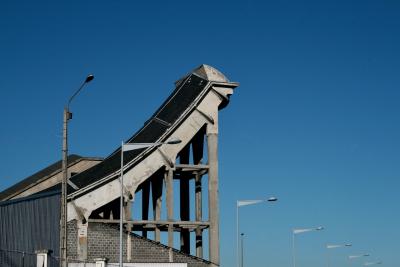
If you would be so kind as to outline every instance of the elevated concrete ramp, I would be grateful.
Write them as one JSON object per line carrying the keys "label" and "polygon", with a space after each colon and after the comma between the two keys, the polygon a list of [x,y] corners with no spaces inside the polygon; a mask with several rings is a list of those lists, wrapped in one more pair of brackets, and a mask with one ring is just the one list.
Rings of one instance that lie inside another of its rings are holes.
{"label": "elevated concrete ramp", "polygon": [[[134,193],[139,185],[163,166],[173,167],[177,155],[204,125],[207,125],[207,133],[218,133],[218,110],[228,104],[230,95],[238,84],[231,82],[219,71],[209,65],[202,65],[179,81],[176,88],[160,107],[138,132],[125,142],[130,143],[141,143],[166,142],[173,138],[179,138],[183,143],[175,145],[165,145],[159,148],[150,148],[132,151],[124,153],[124,185],[127,190],[126,198],[130,192]],[[83,212],[84,218],[88,219],[92,211],[120,197],[119,175],[120,171],[120,148],[118,148],[101,163],[71,178],[70,182],[74,184],[76,189],[69,186],[68,191],[68,198],[74,200],[74,205],[68,204],[68,221],[81,218],[76,211],[77,206]]]}
{"label": "elevated concrete ramp", "polygon": [[[120,214],[119,204],[121,184],[120,180],[121,148],[117,149],[99,164],[71,178],[69,182],[68,195],[68,221],[77,220],[78,233],[81,233],[78,245],[78,260],[85,260],[88,256],[88,223],[118,224],[120,216],[124,217],[124,225],[126,232],[142,231],[143,237],[147,237],[147,232],[153,232],[155,242],[161,242],[161,232],[168,232],[168,247],[174,247],[174,233],[180,234],[180,251],[186,254],[192,254],[191,247],[196,246],[196,257],[203,258],[203,231],[208,230],[208,244],[210,266],[219,266],[219,222],[218,171],[218,111],[228,105],[237,83],[230,82],[221,72],[208,65],[202,65],[175,83],[176,88],[149,120],[130,138],[125,142],[130,143],[143,143],[166,142],[177,138],[183,142],[177,144],[145,148],[124,153],[124,175],[123,188],[124,214]],[[131,214],[133,204],[136,211],[135,196],[140,194],[141,198],[141,220],[133,220]],[[202,199],[202,175],[207,175],[207,202]],[[202,204],[208,202],[208,219],[204,220]],[[174,212],[174,199],[179,199],[179,217]],[[131,248],[127,247],[126,262],[132,262]],[[150,198],[152,200],[153,218],[149,219]],[[174,182],[179,183],[179,194],[174,193]],[[162,213],[162,201],[166,201],[166,211]],[[191,240],[191,232],[195,232],[195,245]],[[190,194],[195,194],[195,203],[190,201]],[[191,206],[195,209],[195,217],[191,216]],[[127,245],[131,244],[129,234]]]}

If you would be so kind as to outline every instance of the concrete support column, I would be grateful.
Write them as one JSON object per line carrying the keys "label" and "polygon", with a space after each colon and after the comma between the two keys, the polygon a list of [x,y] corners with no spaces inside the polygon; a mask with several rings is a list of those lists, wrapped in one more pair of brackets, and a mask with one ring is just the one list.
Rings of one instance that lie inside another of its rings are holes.
{"label": "concrete support column", "polygon": [[[190,206],[189,185],[189,181],[187,177],[182,177],[180,181],[180,217],[182,221],[190,221]],[[185,253],[190,254],[190,233],[188,229],[185,229],[181,228],[180,239],[181,246],[181,250]]]}
{"label": "concrete support column", "polygon": [[81,221],[77,221],[77,232],[78,236],[77,253],[78,260],[84,261],[87,260],[88,254],[88,222],[84,223]]}
{"label": "concrete support column", "polygon": [[49,263],[48,258],[51,251],[49,250],[37,250],[36,252],[35,250],[37,260],[36,267],[48,267],[49,265]]}
{"label": "concrete support column", "polygon": [[[132,238],[131,234],[130,234],[133,228],[132,224],[130,223],[128,223],[126,227],[127,231],[128,231],[127,240],[127,247],[126,245],[127,253],[127,261],[130,262],[131,262],[132,258]],[[125,206],[124,207],[124,216],[125,220],[132,220],[132,203],[131,201],[127,201]]]}
{"label": "concrete support column", "polygon": [[[166,173],[166,178],[165,176],[166,182],[166,189],[167,219],[170,222],[172,222],[174,218],[173,211],[173,169],[171,168],[170,167]],[[172,248],[174,246],[173,235],[173,225],[169,223],[168,228],[168,246]]]}
{"label": "concrete support column", "polygon": [[219,202],[218,179],[218,148],[217,150],[218,142],[218,134],[213,132],[211,133],[207,133],[208,160],[209,170],[208,176],[209,176],[208,190],[209,206],[209,219],[210,223],[209,234],[209,255],[212,266],[219,266],[220,262],[219,241]]}
{"label": "concrete support column", "polygon": [[[142,220],[148,220],[149,206],[150,188],[150,183],[149,181],[145,181],[142,186]],[[147,238],[147,230],[143,230],[142,233],[143,237]]]}
{"label": "concrete support column", "polygon": [[[155,176],[151,182],[152,186],[152,191],[153,211],[153,216],[155,221],[160,221],[161,219],[162,198],[163,184],[162,176],[160,176],[158,172],[156,176]],[[156,226],[154,234],[155,241],[160,242],[160,230],[156,224]]]}
{"label": "concrete support column", "polygon": [[[183,221],[190,221],[190,195],[189,186],[190,188],[189,180],[186,173],[182,173],[180,181],[180,219]],[[188,229],[180,228],[180,250],[185,253],[190,254],[190,233]],[[179,154],[179,159],[181,164],[189,164],[190,156],[190,143],[183,148]]]}
{"label": "concrete support column", "polygon": [[[192,144],[193,152],[193,161],[195,165],[202,164],[203,156],[204,146],[205,126],[194,136]],[[202,181],[202,177],[203,173],[197,172],[195,175],[195,221],[202,221]],[[202,258],[203,258],[203,230],[199,226],[195,231],[195,238],[196,256]]]}
{"label": "concrete support column", "polygon": [[[202,184],[201,180],[202,176],[198,173],[196,173],[195,180],[195,220],[198,221],[202,221]],[[196,256],[202,258],[203,258],[203,247],[202,228],[201,230],[199,226],[195,231],[196,237],[195,243],[196,245]]]}

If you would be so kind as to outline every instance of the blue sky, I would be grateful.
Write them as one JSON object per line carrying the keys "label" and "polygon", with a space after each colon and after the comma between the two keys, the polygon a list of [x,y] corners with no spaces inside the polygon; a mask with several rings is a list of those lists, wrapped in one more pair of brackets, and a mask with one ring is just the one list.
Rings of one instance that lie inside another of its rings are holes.
{"label": "blue sky", "polygon": [[[324,244],[352,242],[353,248],[332,250],[332,267],[351,264],[344,259],[346,255],[367,252],[371,254],[370,260],[382,260],[387,267],[398,266],[399,237],[400,137],[399,117],[400,113],[400,3],[396,1],[189,1],[141,1],[5,1],[0,2],[0,113],[2,117],[0,136],[0,191],[60,158],[62,113],[64,104],[88,73],[94,73],[95,79],[75,100],[71,107],[74,115],[70,125],[70,152],[87,156],[105,156],[140,127],[173,89],[173,82],[200,64],[205,63],[218,68],[232,80],[240,83],[229,106],[221,112],[220,138],[221,253],[223,267],[233,266],[235,262],[235,203],[237,199],[262,198],[272,194],[280,198],[277,204],[244,207],[241,211],[241,229],[245,234],[245,266],[256,266],[291,267],[291,228],[324,225],[324,231],[299,235],[297,241],[297,267],[326,266],[327,259]],[[362,261],[354,260],[350,266],[361,266]]]}

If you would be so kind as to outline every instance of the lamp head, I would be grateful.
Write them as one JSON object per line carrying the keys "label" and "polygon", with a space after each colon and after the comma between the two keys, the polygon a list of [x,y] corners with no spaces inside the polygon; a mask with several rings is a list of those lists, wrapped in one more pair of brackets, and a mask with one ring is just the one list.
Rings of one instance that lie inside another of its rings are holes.
{"label": "lamp head", "polygon": [[90,74],[86,77],[85,83],[88,83],[94,79],[94,75]]}

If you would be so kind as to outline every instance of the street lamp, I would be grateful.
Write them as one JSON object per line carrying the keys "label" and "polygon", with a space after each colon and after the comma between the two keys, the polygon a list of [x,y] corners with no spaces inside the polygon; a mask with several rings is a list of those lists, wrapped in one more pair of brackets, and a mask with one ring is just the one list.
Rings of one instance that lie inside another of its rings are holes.
{"label": "street lamp", "polygon": [[237,254],[237,267],[241,267],[239,265],[240,260],[239,256],[239,252],[240,248],[239,247],[239,208],[243,206],[245,206],[257,204],[265,202],[276,202],[278,199],[275,197],[271,197],[267,199],[255,200],[237,200],[236,211],[236,227],[237,225],[236,234]]}
{"label": "street lamp", "polygon": [[61,196],[60,233],[60,267],[67,267],[67,187],[68,175],[67,171],[68,161],[67,156],[68,158],[68,122],[72,117],[72,113],[69,111],[70,105],[75,96],[82,90],[85,85],[94,79],[94,76],[91,74],[86,77],[85,80],[78,89],[69,99],[66,106],[64,107],[63,120],[63,136],[62,159],[62,174],[63,174],[61,186]]}
{"label": "street lamp", "polygon": [[348,256],[349,261],[350,260],[363,257],[367,257],[371,255],[367,254],[360,254],[358,255],[352,255]]}
{"label": "street lamp", "polygon": [[[349,261],[360,258],[364,257],[368,257],[371,255],[369,254],[359,254],[357,255],[349,255],[348,257]],[[351,267],[351,264],[350,265]]]}
{"label": "street lamp", "polygon": [[[353,245],[349,243],[345,243],[347,244],[327,244],[326,247],[329,251],[329,249],[333,249],[346,247],[350,247]],[[327,267],[331,266],[330,265],[330,255],[328,251],[327,252]]]}
{"label": "street lamp", "polygon": [[296,267],[296,263],[295,258],[296,260],[295,253],[295,235],[298,234],[314,231],[320,231],[324,229],[324,227],[320,226],[319,227],[313,228],[307,228],[297,229],[293,229],[292,234],[292,249],[293,263],[293,267]]}
{"label": "street lamp", "polygon": [[364,266],[377,265],[382,264],[382,262],[381,261],[378,261],[374,262],[367,262],[363,264]]}
{"label": "street lamp", "polygon": [[121,156],[120,179],[120,233],[119,256],[119,267],[123,267],[123,220],[124,216],[123,207],[123,194],[124,190],[123,183],[123,173],[124,161],[123,163],[124,156],[124,152],[141,149],[149,147],[158,147],[164,144],[178,144],[182,142],[180,139],[172,138],[170,140],[166,142],[144,143],[124,143],[122,140],[121,147]]}

